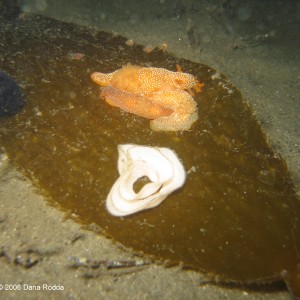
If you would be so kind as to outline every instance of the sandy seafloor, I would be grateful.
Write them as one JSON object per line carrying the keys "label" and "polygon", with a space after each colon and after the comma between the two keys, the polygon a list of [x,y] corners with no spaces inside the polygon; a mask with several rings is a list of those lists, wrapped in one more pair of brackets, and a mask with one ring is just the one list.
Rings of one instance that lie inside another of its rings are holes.
{"label": "sandy seafloor", "polygon": [[[102,30],[119,33],[140,44],[156,46],[166,42],[169,52],[177,56],[206,64],[222,72],[242,93],[244,98],[248,100],[265,131],[270,143],[287,162],[294,181],[296,190],[300,195],[300,124],[299,120],[300,108],[299,61],[300,53],[300,1],[215,1],[169,0],[136,1],[24,0],[20,3],[24,12],[37,13],[58,19],[96,27]],[[247,290],[242,287],[221,287],[217,285],[203,284],[202,275],[191,271],[183,271],[180,267],[168,268],[154,264],[141,267],[115,269],[95,268],[90,267],[70,268],[74,258],[80,263],[84,264],[86,259],[107,260],[141,260],[129,251],[91,230],[83,229],[74,220],[65,220],[63,212],[51,207],[27,179],[11,166],[6,156],[3,152],[0,157],[0,284],[21,284],[22,291],[0,291],[0,299],[276,299],[290,299],[290,295],[284,290],[269,292]],[[51,285],[62,285],[65,291],[32,291],[23,289],[24,284],[42,287],[43,283]]]}

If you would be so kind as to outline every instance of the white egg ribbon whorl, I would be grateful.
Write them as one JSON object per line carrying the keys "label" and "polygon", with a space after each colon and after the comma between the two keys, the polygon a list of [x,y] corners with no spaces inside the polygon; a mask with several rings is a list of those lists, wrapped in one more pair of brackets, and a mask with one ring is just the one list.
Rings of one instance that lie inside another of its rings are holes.
{"label": "white egg ribbon whorl", "polygon": [[[118,159],[118,169],[120,176],[113,186],[108,195],[106,201],[107,210],[114,216],[124,216],[132,214],[136,212],[154,207],[160,204],[170,193],[179,188],[184,184],[186,176],[185,170],[174,151],[167,148],[142,146],[130,144],[118,145],[119,158]],[[151,181],[145,184],[137,194],[132,187],[136,181],[145,176]]]}

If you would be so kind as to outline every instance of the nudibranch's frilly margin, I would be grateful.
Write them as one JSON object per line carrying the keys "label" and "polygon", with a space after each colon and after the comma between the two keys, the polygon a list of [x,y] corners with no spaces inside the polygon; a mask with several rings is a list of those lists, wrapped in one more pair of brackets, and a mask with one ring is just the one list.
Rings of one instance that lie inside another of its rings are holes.
{"label": "nudibranch's frilly margin", "polygon": [[101,94],[101,98],[105,99],[110,105],[118,107],[128,112],[147,118],[151,119],[150,124],[151,129],[155,131],[173,131],[188,130],[198,118],[198,114],[197,105],[192,96],[191,90],[192,88],[200,92],[203,85],[198,82],[193,75],[180,71],[174,72],[161,68],[135,66],[133,65],[127,65],[122,68],[114,72],[108,74],[97,72],[91,74],[92,80],[103,87]]}
{"label": "nudibranch's frilly margin", "polygon": [[[118,162],[118,169],[120,176],[111,189],[106,200],[106,205],[108,212],[115,216],[124,216],[157,206],[171,193],[175,190],[183,186],[186,178],[186,174],[184,168],[174,151],[167,148],[159,147],[150,147],[131,144],[118,145],[118,151],[119,155]],[[136,193],[133,188],[134,183],[140,178],[147,176],[150,181],[143,186],[140,191]]]}

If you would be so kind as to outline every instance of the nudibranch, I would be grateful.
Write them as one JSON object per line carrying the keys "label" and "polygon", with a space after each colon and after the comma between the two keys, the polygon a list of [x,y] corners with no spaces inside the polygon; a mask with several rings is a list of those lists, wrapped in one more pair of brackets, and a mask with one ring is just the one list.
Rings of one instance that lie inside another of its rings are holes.
{"label": "nudibranch", "polygon": [[[106,208],[113,216],[124,216],[157,206],[171,193],[175,190],[183,186],[186,178],[185,170],[175,152],[167,148],[159,147],[152,147],[129,144],[118,145],[118,151],[119,155],[118,162],[118,171],[120,176],[114,184],[109,193],[106,200]],[[134,184],[142,177],[146,177],[150,180],[137,192],[134,191]]]}
{"label": "nudibranch", "polygon": [[188,130],[198,118],[198,114],[197,105],[193,98],[191,89],[195,89],[199,93],[203,85],[198,82],[193,75],[180,71],[174,72],[161,68],[134,66],[136,65],[127,65],[114,72],[108,74],[96,72],[91,74],[92,80],[103,87],[101,94],[101,98],[106,100],[110,105],[118,107],[126,111],[146,118],[151,119],[150,124],[151,129],[155,131],[173,131]]}

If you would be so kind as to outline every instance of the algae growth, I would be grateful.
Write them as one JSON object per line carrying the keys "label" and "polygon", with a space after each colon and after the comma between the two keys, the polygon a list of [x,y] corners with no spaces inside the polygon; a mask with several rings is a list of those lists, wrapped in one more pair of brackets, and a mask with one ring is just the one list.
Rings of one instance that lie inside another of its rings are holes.
{"label": "algae growth", "polygon": [[[127,47],[124,38],[34,16],[15,24],[7,23],[2,29],[3,41],[0,45],[1,53],[1,69],[15,78],[23,88],[27,104],[22,113],[13,117],[0,119],[0,141],[13,162],[25,172],[49,198],[50,203],[56,204],[83,224],[95,223],[101,227],[104,233],[127,246],[159,259],[183,264],[216,276],[225,281],[250,282],[261,282],[279,280],[284,269],[293,279],[297,276],[296,266],[299,262],[300,234],[299,214],[300,209],[285,162],[271,149],[257,121],[237,90],[208,66],[172,57],[158,50],[148,53],[144,53],[141,46]],[[112,107],[99,99],[99,88],[91,82],[89,75],[94,71],[111,72],[128,63],[166,68],[174,71],[178,63],[185,72],[192,74],[205,84],[204,92],[195,96],[199,109],[199,119],[189,131],[173,133],[151,131],[147,120]],[[167,198],[160,206],[125,218],[117,218],[109,215],[105,208],[105,199],[117,177],[117,145],[128,143],[171,148],[177,153],[188,172],[186,184]],[[82,54],[78,60],[72,53]]]}

